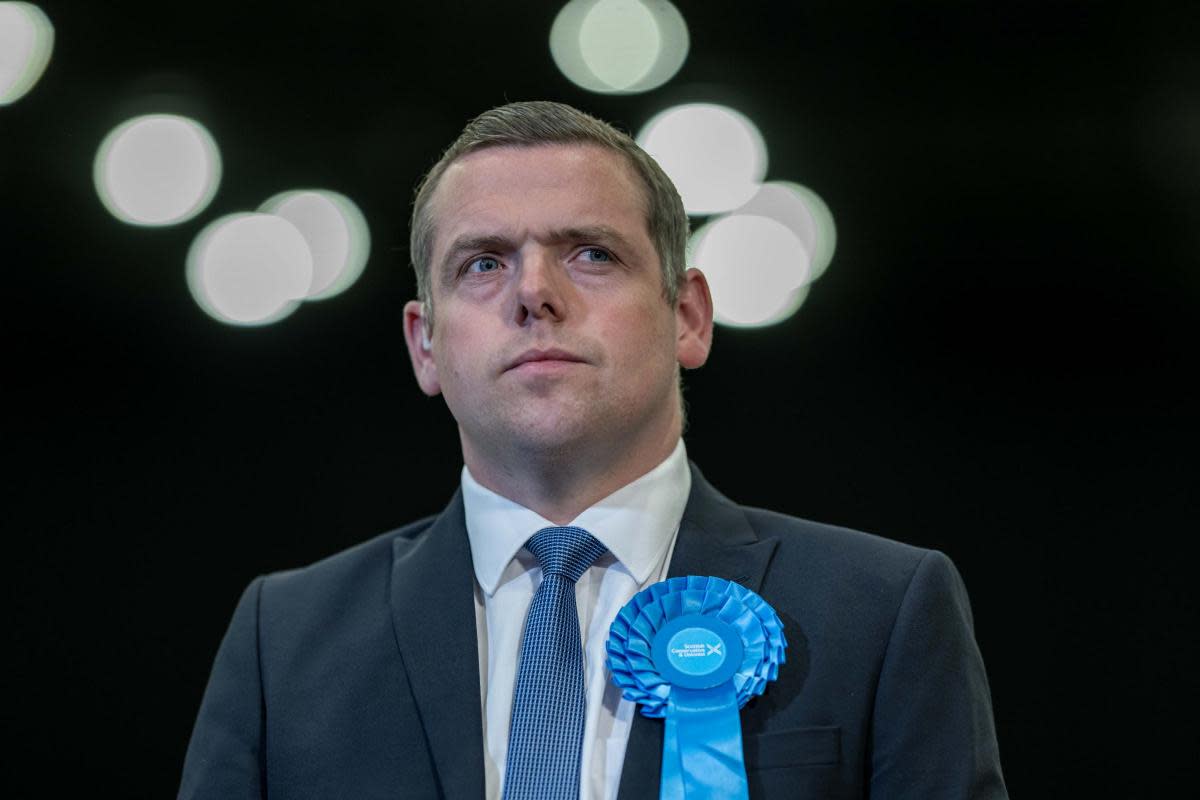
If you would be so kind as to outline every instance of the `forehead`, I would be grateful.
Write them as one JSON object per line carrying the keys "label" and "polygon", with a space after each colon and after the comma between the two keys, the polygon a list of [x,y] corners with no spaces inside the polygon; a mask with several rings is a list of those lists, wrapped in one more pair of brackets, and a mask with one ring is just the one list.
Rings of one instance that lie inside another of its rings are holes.
{"label": "forehead", "polygon": [[445,170],[430,202],[434,234],[434,264],[448,242],[465,233],[498,232],[535,234],[540,230],[587,225],[605,225],[622,230],[629,237],[640,237],[650,247],[646,192],[626,157],[612,150],[591,144],[551,144],[531,146],[500,146],[481,149],[457,159]]}

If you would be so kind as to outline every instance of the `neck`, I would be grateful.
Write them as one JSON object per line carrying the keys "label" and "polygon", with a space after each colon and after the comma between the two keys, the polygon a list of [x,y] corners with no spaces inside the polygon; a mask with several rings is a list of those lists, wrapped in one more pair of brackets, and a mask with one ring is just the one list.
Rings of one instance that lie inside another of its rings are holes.
{"label": "neck", "polygon": [[652,470],[672,453],[680,436],[679,427],[675,427],[637,448],[614,448],[606,452],[581,453],[578,447],[563,450],[513,453],[510,449],[505,458],[488,458],[463,438],[464,460],[474,479],[483,486],[535,512],[556,525],[566,525],[599,501]]}

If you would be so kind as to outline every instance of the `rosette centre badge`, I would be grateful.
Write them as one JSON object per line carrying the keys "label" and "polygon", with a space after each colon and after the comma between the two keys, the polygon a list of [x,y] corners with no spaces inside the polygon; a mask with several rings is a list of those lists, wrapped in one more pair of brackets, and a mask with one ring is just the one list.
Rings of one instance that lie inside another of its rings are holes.
{"label": "rosette centre badge", "polygon": [[611,627],[607,648],[612,677],[626,698],[639,703],[645,716],[665,719],[661,797],[670,800],[699,800],[747,797],[739,711],[751,698],[762,693],[785,660],[786,641],[778,615],[759,595],[735,583],[715,577],[690,576],[663,581],[640,592],[619,612]]}
{"label": "rosette centre badge", "polygon": [[731,626],[716,619],[699,615],[688,615],[672,620],[656,634],[652,649],[655,666],[672,685],[693,689],[716,687],[732,679],[741,664],[743,649],[738,632]]}

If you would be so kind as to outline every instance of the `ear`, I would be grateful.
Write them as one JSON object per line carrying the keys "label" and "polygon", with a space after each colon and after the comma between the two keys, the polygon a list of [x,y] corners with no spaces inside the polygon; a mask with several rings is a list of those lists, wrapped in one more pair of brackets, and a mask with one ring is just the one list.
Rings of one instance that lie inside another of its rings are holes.
{"label": "ear", "polygon": [[414,299],[405,304],[403,314],[404,333],[406,342],[416,379],[422,391],[429,396],[436,396],[441,390],[437,375],[437,368],[430,339],[432,334],[428,329],[422,304]]}
{"label": "ear", "polygon": [[698,368],[706,362],[711,348],[713,332],[713,306],[710,289],[702,272],[691,267],[686,273],[684,281],[679,290],[676,312],[677,340],[677,360],[682,367],[688,369]]}

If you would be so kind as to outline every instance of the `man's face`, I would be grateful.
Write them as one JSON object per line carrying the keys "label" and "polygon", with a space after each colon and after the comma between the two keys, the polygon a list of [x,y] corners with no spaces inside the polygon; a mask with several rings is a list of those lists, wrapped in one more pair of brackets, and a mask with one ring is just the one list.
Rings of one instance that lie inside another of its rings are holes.
{"label": "man's face", "polygon": [[620,154],[587,144],[487,148],[460,158],[447,169],[431,201],[435,232],[429,278],[434,322],[428,351],[421,346],[421,307],[413,301],[406,308],[406,335],[419,383],[427,394],[442,393],[460,428],[466,458],[487,458],[498,464],[515,457],[593,452],[595,447],[656,448],[678,437],[677,363],[697,367],[706,358],[711,324],[697,334],[696,283],[704,281],[692,270],[678,309],[665,302],[660,261],[647,229],[644,189]]}

